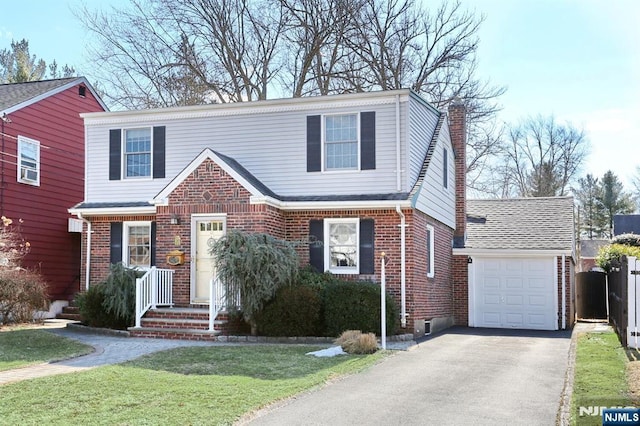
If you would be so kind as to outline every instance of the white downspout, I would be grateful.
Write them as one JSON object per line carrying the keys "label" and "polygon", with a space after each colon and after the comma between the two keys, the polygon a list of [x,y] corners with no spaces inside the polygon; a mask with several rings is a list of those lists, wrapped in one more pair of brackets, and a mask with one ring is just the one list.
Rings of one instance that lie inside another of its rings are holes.
{"label": "white downspout", "polygon": [[406,272],[405,268],[406,258],[405,230],[406,226],[405,219],[405,215],[403,214],[399,205],[396,205],[396,211],[399,215],[401,219],[401,222],[399,226],[401,231],[401,260],[400,258],[401,264],[401,324],[402,328],[406,328],[407,323],[406,304]]}
{"label": "white downspout", "polygon": [[400,134],[400,99],[399,95],[395,95],[395,109],[396,145],[396,178],[397,190],[399,193],[402,189],[401,174],[401,157]]}
{"label": "white downspout", "polygon": [[90,282],[90,261],[91,243],[91,239],[92,229],[91,222],[84,218],[81,213],[77,213],[78,218],[82,220],[83,222],[87,224],[87,246],[86,261],[85,274],[86,272],[85,281],[85,290],[88,291]]}
{"label": "white downspout", "polygon": [[566,280],[565,261],[566,255],[563,254],[562,257],[562,330],[566,329]]}

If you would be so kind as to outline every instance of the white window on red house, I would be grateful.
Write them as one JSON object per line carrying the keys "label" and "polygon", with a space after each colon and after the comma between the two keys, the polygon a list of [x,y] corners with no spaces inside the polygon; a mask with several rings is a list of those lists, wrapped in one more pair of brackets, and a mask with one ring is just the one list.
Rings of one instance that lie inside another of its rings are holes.
{"label": "white window on red house", "polygon": [[434,277],[434,229],[432,225],[427,225],[427,229],[426,248],[427,248],[426,263],[427,277],[431,278]]}
{"label": "white window on red house", "polygon": [[23,183],[38,186],[40,185],[40,142],[32,139],[21,136],[18,136],[18,168],[17,181]]}
{"label": "white window on red house", "polygon": [[325,224],[324,228],[325,232],[325,265],[329,266],[328,270],[333,273],[340,274],[359,274],[359,218],[350,218],[348,219],[325,219]]}
{"label": "white window on red house", "polygon": [[124,228],[124,263],[130,267],[134,267],[147,268],[151,266],[151,224],[148,222],[126,222]]}

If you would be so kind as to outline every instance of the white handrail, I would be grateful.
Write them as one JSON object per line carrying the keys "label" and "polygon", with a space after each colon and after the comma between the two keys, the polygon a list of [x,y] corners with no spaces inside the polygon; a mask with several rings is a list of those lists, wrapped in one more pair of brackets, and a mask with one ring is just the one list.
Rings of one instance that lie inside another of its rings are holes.
{"label": "white handrail", "polygon": [[158,306],[172,306],[173,302],[172,297],[173,293],[172,288],[173,270],[165,269],[159,269],[154,266],[149,269],[142,277],[136,279],[136,317],[135,328],[141,328],[141,320],[145,313],[150,309],[154,309]]}
{"label": "white handrail", "polygon": [[[227,308],[226,302],[226,288],[223,284],[217,277],[213,277],[210,281],[210,293],[209,316],[209,331],[214,331],[214,321],[223,309]],[[238,307],[240,301],[239,296],[236,296],[232,302]]]}

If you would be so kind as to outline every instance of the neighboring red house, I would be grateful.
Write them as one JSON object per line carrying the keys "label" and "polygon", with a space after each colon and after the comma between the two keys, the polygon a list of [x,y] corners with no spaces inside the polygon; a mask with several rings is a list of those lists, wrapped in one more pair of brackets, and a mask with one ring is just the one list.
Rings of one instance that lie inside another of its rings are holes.
{"label": "neighboring red house", "polygon": [[80,276],[80,253],[82,224],[70,216],[67,210],[68,206],[83,200],[85,171],[84,126],[80,113],[106,111],[106,107],[84,76],[60,79],[0,85],[0,126],[1,131],[0,186],[0,208],[1,214],[14,220],[23,219],[22,235],[31,245],[30,253],[23,260],[24,267],[37,269],[43,274],[48,284],[50,300],[62,302],[52,304],[50,315],[55,314],[79,290]]}

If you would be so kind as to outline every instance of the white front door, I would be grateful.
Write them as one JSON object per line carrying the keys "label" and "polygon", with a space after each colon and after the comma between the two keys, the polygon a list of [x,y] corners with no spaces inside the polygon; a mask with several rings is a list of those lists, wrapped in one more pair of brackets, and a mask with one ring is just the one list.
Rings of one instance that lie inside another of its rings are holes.
{"label": "white front door", "polygon": [[217,240],[225,234],[225,222],[221,219],[205,219],[195,218],[195,243],[193,247],[195,254],[192,258],[195,258],[195,268],[194,279],[195,283],[192,287],[192,303],[199,303],[208,304],[210,299],[210,282],[215,274],[214,258],[210,253],[210,249]]}
{"label": "white front door", "polygon": [[470,325],[476,327],[557,330],[557,279],[555,275],[555,257],[541,258],[488,258],[474,257],[470,274]]}

